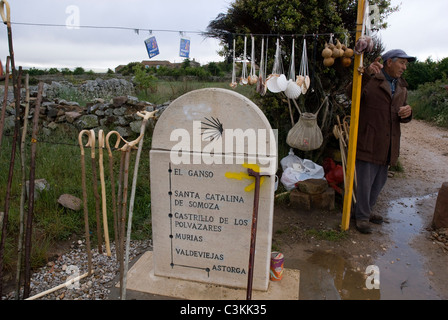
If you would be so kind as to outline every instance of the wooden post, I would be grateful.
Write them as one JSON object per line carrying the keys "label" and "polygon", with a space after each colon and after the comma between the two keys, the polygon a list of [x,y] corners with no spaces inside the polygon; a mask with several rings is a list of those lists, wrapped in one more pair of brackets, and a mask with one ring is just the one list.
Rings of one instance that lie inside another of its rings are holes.
{"label": "wooden post", "polygon": [[[355,54],[354,66],[353,83],[350,128],[347,163],[346,178],[346,187],[344,195],[343,212],[341,227],[343,231],[348,230],[349,226],[352,200],[354,175],[355,171],[356,148],[357,144],[358,130],[359,112],[361,92],[362,74],[361,70],[357,68],[361,65],[360,64],[363,54],[359,55]],[[358,0],[357,24],[356,37],[356,42],[362,34],[362,28],[365,10],[364,6],[365,0]]]}

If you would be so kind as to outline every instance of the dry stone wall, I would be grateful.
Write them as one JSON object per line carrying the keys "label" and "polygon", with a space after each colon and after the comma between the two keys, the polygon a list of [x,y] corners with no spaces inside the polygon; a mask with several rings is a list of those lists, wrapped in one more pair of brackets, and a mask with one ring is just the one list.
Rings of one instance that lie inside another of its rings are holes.
{"label": "dry stone wall", "polygon": [[[44,83],[43,99],[40,110],[41,132],[46,135],[50,135],[59,128],[66,132],[92,129],[117,130],[124,138],[140,133],[141,118],[135,114],[139,111],[153,111],[157,109],[163,110],[169,103],[157,105],[144,101],[139,101],[137,97],[129,94],[134,92],[132,83],[122,79],[111,79],[102,81],[98,79],[94,81],[88,81],[76,88],[69,82],[53,82],[49,85]],[[15,109],[13,93],[8,91],[4,131],[12,132],[14,128]],[[76,90],[85,98],[94,97],[84,107],[77,102],[69,101],[59,98],[60,93],[68,90]],[[37,96],[37,86],[30,86],[30,94],[31,98],[30,105],[29,120],[33,118],[35,101]],[[25,93],[22,89],[22,115],[24,108]],[[106,97],[115,94],[112,98],[98,98],[98,96]],[[4,93],[0,92],[2,102]]]}

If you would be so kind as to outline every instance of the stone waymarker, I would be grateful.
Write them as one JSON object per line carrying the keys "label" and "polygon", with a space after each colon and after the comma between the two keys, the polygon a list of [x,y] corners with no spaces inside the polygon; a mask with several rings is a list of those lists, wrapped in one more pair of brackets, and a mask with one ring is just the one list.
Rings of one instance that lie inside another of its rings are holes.
{"label": "stone waymarker", "polygon": [[173,101],[158,120],[154,130],[150,154],[151,204],[154,250],[154,275],[240,288],[246,288],[247,284],[254,196],[254,178],[248,175],[248,167],[269,176],[261,178],[253,284],[253,290],[268,290],[272,232],[275,174],[277,167],[277,148],[275,136],[265,116],[257,106],[244,96],[229,90],[210,88],[190,92]]}

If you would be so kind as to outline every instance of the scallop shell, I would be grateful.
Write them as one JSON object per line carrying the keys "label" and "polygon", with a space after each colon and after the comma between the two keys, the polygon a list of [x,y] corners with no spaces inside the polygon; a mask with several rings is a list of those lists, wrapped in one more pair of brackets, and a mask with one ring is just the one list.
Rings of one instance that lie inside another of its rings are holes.
{"label": "scallop shell", "polygon": [[302,88],[295,82],[289,79],[287,87],[285,91],[285,94],[288,98],[293,99],[297,99],[300,95],[302,91]]}
{"label": "scallop shell", "polygon": [[248,78],[248,83],[251,85],[253,85],[257,83],[258,81],[258,76],[254,75],[250,75]]}
{"label": "scallop shell", "polygon": [[266,85],[267,89],[273,93],[277,93],[283,91],[278,87],[277,82],[278,77],[279,79],[279,75],[277,74],[273,74],[269,75],[266,81]]}
{"label": "scallop shell", "polygon": [[233,82],[231,83],[230,84],[231,89],[232,88],[236,88],[237,86],[237,82]]}
{"label": "scallop shell", "polygon": [[239,84],[242,85],[247,85],[248,83],[248,79],[246,78],[241,77],[240,80]]}
{"label": "scallop shell", "polygon": [[288,81],[285,75],[283,74],[281,74],[277,79],[277,86],[281,89],[279,90],[284,91],[286,90],[288,85]]}
{"label": "scallop shell", "polygon": [[302,86],[304,82],[305,78],[303,75],[298,75],[296,78],[296,83],[299,85],[297,86]]}
{"label": "scallop shell", "polygon": [[307,89],[310,87],[310,78],[307,74],[307,76],[305,76],[305,80],[304,82]]}

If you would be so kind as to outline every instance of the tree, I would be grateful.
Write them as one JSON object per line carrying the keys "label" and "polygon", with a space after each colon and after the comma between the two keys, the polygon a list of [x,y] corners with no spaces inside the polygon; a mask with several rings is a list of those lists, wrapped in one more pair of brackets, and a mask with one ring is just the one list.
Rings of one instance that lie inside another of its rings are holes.
{"label": "tree", "polygon": [[[333,108],[330,113],[334,115],[338,112],[346,112],[343,107],[338,105],[337,95],[345,92],[344,88],[352,78],[352,68],[343,68],[341,64],[336,62],[332,68],[325,68],[322,63],[321,51],[330,38],[330,34],[334,34],[335,38],[353,47],[357,16],[357,0],[234,0],[229,6],[227,12],[219,14],[207,27],[206,36],[219,39],[223,48],[220,54],[230,61],[234,50],[237,57],[241,57],[243,52],[244,36],[254,35],[258,41],[263,37],[269,36],[267,71],[272,70],[275,40],[279,38],[282,50],[283,65],[286,70],[290,64],[290,55],[292,47],[292,37],[295,37],[296,75],[300,61],[303,38],[307,40],[307,53],[312,81],[312,88],[305,98],[302,94],[297,102],[305,109],[310,108],[316,110],[325,95],[330,95],[330,101]],[[279,128],[279,141],[286,140],[281,138],[290,130],[289,112],[281,95],[268,93],[258,102],[274,127]],[[369,4],[376,4],[378,9],[378,20],[376,24],[379,29],[387,27],[384,19],[399,8],[390,6],[390,0],[372,0]],[[374,59],[383,49],[381,42],[377,40],[375,50],[369,55],[365,55],[365,64]],[[256,51],[255,64],[260,62],[260,53]],[[331,132],[332,127],[322,128],[322,130]],[[233,39],[237,41],[233,49]]]}

